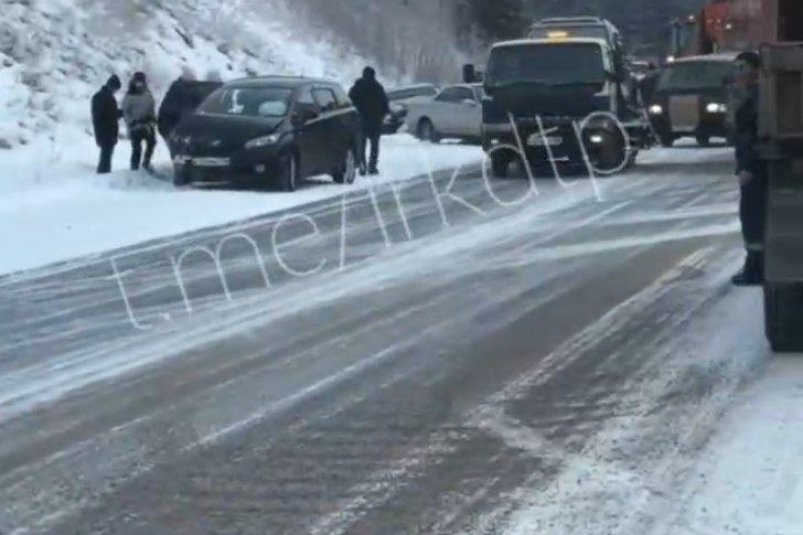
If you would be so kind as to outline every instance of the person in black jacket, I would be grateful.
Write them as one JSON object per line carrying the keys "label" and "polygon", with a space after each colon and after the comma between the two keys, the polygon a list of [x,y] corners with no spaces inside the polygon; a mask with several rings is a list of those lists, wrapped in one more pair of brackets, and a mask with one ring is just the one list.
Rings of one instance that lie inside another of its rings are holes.
{"label": "person in black jacket", "polygon": [[758,157],[756,149],[758,138],[758,78],[761,60],[759,55],[753,52],[744,52],[737,57],[737,86],[741,93],[741,100],[735,108],[735,141],[736,171],[741,191],[740,204],[740,217],[744,242],[746,250],[746,260],[743,270],[733,277],[733,283],[742,286],[763,284],[764,275],[764,240],[767,194],[767,167]]}
{"label": "person in black jacket", "polygon": [[388,98],[383,87],[376,79],[376,74],[374,69],[370,67],[365,67],[362,78],[358,79],[349,92],[349,97],[360,115],[362,129],[360,155],[360,172],[364,175],[366,171],[365,150],[369,140],[371,144],[371,148],[368,172],[373,175],[378,174],[379,145],[382,131],[383,119],[390,112]]}
{"label": "person in black jacket", "polygon": [[91,109],[94,132],[96,143],[100,150],[100,155],[97,170],[97,174],[105,174],[111,172],[111,163],[113,152],[119,137],[119,120],[122,115],[114,95],[121,87],[121,81],[116,75],[112,75],[107,82],[93,97],[91,103]]}
{"label": "person in black jacket", "polygon": [[195,81],[195,76],[190,70],[185,68],[181,76],[172,83],[160,106],[158,116],[158,129],[161,136],[165,139],[172,156],[173,152],[170,141],[170,136],[184,116],[194,111],[202,103],[198,92],[191,87]]}

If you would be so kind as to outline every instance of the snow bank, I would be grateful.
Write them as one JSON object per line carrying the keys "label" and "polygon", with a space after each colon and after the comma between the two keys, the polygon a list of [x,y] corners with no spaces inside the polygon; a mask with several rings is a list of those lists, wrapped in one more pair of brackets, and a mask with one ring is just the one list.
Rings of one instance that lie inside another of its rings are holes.
{"label": "snow bank", "polygon": [[696,471],[694,488],[684,501],[676,523],[667,531],[674,533],[704,533],[708,535],[798,535],[803,525],[803,467],[800,462],[803,452],[803,362],[798,355],[790,357],[774,357],[766,376],[749,390],[724,423],[722,431],[709,447]]}
{"label": "snow bank", "polygon": [[[342,195],[356,188],[366,188],[378,183],[408,179],[428,172],[479,163],[483,154],[478,147],[455,145],[430,145],[422,143],[407,135],[383,137],[381,176],[359,178],[354,186],[337,186],[327,176],[316,179],[293,194],[255,191],[211,190],[199,188],[175,189],[172,184],[141,172],[119,171],[105,177],[94,175],[95,150],[84,145],[75,145],[69,150],[60,149],[57,144],[42,142],[13,151],[0,152],[0,168],[18,179],[17,184],[0,192],[0,252],[0,274],[27,269],[202,228],[223,224]],[[118,169],[125,169],[130,149],[122,142],[115,153],[114,166]],[[170,172],[168,155],[162,145],[157,154],[157,168],[166,174]]]}

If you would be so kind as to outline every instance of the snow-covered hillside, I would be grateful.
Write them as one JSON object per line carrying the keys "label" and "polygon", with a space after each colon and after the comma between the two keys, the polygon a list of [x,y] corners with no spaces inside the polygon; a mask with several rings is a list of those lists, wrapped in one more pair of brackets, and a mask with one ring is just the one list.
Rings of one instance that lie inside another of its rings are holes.
{"label": "snow-covered hillside", "polygon": [[[125,81],[137,70],[148,72],[155,95],[160,96],[185,65],[192,67],[201,77],[213,72],[225,79],[251,74],[299,74],[331,76],[344,81],[352,80],[366,60],[353,53],[346,43],[323,40],[306,28],[302,21],[294,17],[282,2],[195,0],[13,0],[3,8],[0,28],[0,147],[10,148],[32,143],[42,135],[58,145],[79,135],[89,136],[89,98],[111,73],[117,73]],[[14,186],[4,179],[2,189]]]}

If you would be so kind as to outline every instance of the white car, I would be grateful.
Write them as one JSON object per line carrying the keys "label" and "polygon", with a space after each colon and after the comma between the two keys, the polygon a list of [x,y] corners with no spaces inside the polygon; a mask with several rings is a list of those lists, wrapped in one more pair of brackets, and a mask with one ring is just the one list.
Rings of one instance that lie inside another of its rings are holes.
{"label": "white car", "polygon": [[410,103],[405,123],[409,132],[425,141],[436,142],[443,138],[452,138],[472,141],[476,142],[481,140],[482,120],[482,99],[484,95],[482,86],[477,84],[460,84],[446,87],[433,97]]}

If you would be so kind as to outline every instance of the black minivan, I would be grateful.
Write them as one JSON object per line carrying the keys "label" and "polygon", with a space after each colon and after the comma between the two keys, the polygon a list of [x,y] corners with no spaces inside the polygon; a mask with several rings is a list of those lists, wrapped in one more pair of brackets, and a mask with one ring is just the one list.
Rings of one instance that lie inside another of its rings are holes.
{"label": "black minivan", "polygon": [[258,77],[229,82],[211,94],[192,115],[185,117],[172,135],[174,178],[176,186],[195,182],[248,181],[263,185],[277,185],[282,191],[294,191],[302,178],[329,173],[337,183],[353,183],[358,165],[359,119],[342,86],[333,81],[296,77]]}

